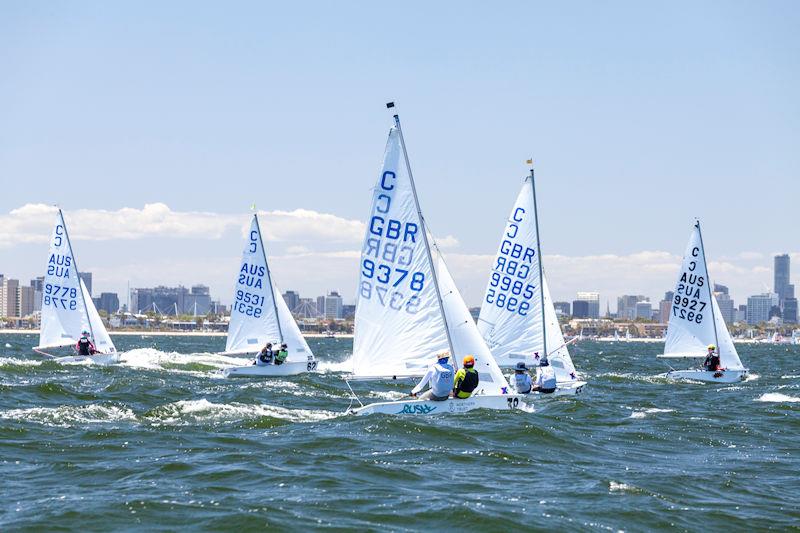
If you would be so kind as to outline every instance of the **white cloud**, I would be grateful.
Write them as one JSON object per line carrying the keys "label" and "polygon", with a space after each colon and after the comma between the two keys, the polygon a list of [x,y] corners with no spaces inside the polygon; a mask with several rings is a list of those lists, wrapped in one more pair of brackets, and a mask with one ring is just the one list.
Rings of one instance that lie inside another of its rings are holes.
{"label": "white cloud", "polygon": [[[84,209],[68,212],[64,214],[72,238],[88,240],[127,240],[151,237],[219,239],[228,231],[241,228],[243,234],[249,226],[249,219],[247,215],[189,211],[185,212],[174,211],[162,203],[147,204],[141,209],[128,207],[113,211],[98,209]],[[264,211],[259,213],[265,240],[272,241],[295,242],[359,243],[363,235],[365,225],[361,222],[310,210],[299,209],[292,211]],[[50,236],[57,208],[43,204],[27,204],[0,216],[0,247],[8,247],[25,243],[47,243]]]}

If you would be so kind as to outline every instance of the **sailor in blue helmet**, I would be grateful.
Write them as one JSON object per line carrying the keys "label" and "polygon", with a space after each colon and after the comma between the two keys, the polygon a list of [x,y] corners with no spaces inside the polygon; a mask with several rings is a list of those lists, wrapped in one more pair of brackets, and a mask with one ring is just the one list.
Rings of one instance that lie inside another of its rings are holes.
{"label": "sailor in blue helmet", "polygon": [[527,394],[531,392],[533,384],[528,368],[524,362],[521,361],[516,364],[513,385],[517,394]]}
{"label": "sailor in blue helmet", "polygon": [[436,356],[438,361],[429,367],[426,373],[418,384],[414,388],[411,392],[411,397],[417,397],[418,393],[428,384],[430,384],[430,388],[418,398],[424,400],[443,401],[447,400],[454,385],[454,367],[449,363],[450,356],[449,352],[442,352]]}
{"label": "sailor in blue helmet", "polygon": [[551,367],[547,358],[543,358],[540,363],[536,373],[536,379],[531,390],[547,394],[555,392],[557,385],[557,380],[553,368]]}

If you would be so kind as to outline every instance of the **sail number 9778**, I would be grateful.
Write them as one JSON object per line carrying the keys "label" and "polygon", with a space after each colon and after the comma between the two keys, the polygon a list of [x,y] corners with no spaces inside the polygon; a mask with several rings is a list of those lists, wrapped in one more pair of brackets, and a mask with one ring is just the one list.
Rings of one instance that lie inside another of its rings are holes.
{"label": "sail number 9778", "polygon": [[77,289],[55,285],[47,282],[44,286],[43,303],[45,306],[49,305],[62,309],[77,310]]}

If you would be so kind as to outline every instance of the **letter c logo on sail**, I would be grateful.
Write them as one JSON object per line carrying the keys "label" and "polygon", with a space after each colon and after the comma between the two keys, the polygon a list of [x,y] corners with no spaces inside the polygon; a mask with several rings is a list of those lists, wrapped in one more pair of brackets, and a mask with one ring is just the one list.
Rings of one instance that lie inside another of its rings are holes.
{"label": "letter c logo on sail", "polygon": [[521,207],[517,207],[519,208],[516,208],[513,215],[512,216],[512,220],[516,222],[520,222],[523,221],[523,217],[521,216],[525,213],[525,209]]}
{"label": "letter c logo on sail", "polygon": [[257,231],[251,229],[250,234],[249,252],[253,253],[257,251],[257,245],[258,235]]}
{"label": "letter c logo on sail", "polygon": [[385,171],[382,176],[380,182],[382,190],[394,190],[394,183],[387,184],[387,178],[389,178],[393,181],[396,176],[394,172],[389,171]]}
{"label": "letter c logo on sail", "polygon": [[694,247],[691,253],[693,257],[697,257],[699,254],[699,249],[698,247]]}
{"label": "letter c logo on sail", "polygon": [[63,235],[64,234],[63,229],[64,229],[62,225],[61,224],[57,224],[55,230],[56,237],[54,239],[54,244],[57,248],[61,246],[63,241],[62,240],[61,235]]}

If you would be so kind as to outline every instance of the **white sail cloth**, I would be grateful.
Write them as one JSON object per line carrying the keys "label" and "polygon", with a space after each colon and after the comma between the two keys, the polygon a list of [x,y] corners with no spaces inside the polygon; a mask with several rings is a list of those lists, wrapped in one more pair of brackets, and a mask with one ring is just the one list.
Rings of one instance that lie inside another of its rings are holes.
{"label": "white sail cloth", "polygon": [[[539,288],[540,255],[535,216],[536,209],[530,177],[526,177],[510,214],[490,273],[478,323],[478,327],[500,366],[511,367],[520,362],[535,366],[545,354],[554,368],[559,383],[577,379],[576,372],[562,334],[544,274],[541,276],[543,287]],[[548,353],[544,354],[545,340]]]}
{"label": "white sail cloth", "polygon": [[96,348],[100,353],[114,353],[116,349],[108,334],[85,286],[79,276],[73,252],[62,213],[59,209],[51,238],[46,269],[42,289],[41,321],[39,345],[37,348],[46,348],[61,347],[76,344],[83,331],[89,331]]}
{"label": "white sail cloth", "polygon": [[382,170],[375,187],[361,257],[354,331],[353,371],[355,375],[376,377],[422,375],[429,364],[434,363],[434,354],[450,349],[434,284],[432,265],[429,260],[423,234],[423,225],[417,210],[410,178],[403,160],[399,129],[391,128],[384,155]]}
{"label": "white sail cloth", "polygon": [[[435,354],[450,350],[455,367],[459,366],[464,356],[473,354],[480,377],[480,383],[474,394],[500,395],[508,393],[508,385],[478,330],[438,250],[434,247],[429,254],[426,246],[423,222],[417,209],[412,182],[403,159],[400,131],[392,127],[386,146],[381,174],[374,190],[370,215],[361,256],[361,265],[356,313],[353,363],[355,375],[377,377],[422,375],[435,360]],[[435,288],[437,279],[441,304]]]}
{"label": "white sail cloth", "polygon": [[278,345],[286,341],[289,351],[288,361],[306,361],[312,353],[277,288],[270,273],[257,216],[254,214],[247,236],[246,243],[238,272],[225,351],[227,353],[254,353],[260,351],[268,341]]}
{"label": "white sail cloth", "polygon": [[664,357],[701,357],[706,354],[708,345],[717,344],[722,366],[732,370],[744,368],[741,363],[715,299],[711,291],[711,285],[706,267],[706,259],[698,221],[692,230],[682,263],[673,297],[665,344]]}

